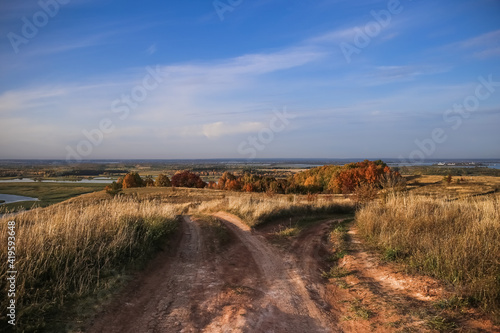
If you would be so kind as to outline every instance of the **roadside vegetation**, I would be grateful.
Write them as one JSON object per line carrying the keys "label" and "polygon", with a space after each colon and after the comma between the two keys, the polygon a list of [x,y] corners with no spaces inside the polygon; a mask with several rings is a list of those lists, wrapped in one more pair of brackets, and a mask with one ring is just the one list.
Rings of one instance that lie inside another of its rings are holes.
{"label": "roadside vegetation", "polygon": [[276,219],[300,216],[303,215],[313,215],[317,216],[334,214],[351,213],[355,210],[352,201],[345,199],[336,199],[328,198],[316,199],[312,201],[306,196],[293,195],[269,197],[267,198],[255,195],[242,195],[232,195],[222,199],[201,203],[198,208],[200,211],[215,212],[220,210],[224,210],[239,216],[246,223],[250,226],[254,227]]}
{"label": "roadside vegetation", "polygon": [[361,235],[382,250],[387,260],[398,260],[404,263],[412,270],[424,273],[445,281],[457,287],[462,296],[467,297],[487,311],[495,313],[498,319],[500,304],[500,201],[498,196],[491,195],[486,197],[450,201],[445,198],[439,199],[413,195],[398,194],[388,197],[382,201],[374,201],[364,206],[356,214],[357,226]]}
{"label": "roadside vegetation", "polygon": [[[16,215],[16,269],[19,273],[16,282],[17,327],[23,331],[66,331],[61,327],[53,328],[47,324],[53,325],[66,316],[75,315],[70,311],[75,302],[90,297],[95,301],[96,296],[117,286],[124,275],[141,265],[165,244],[165,240],[177,227],[176,216],[183,206],[165,204],[155,200],[139,201],[127,198],[116,198],[105,201],[94,201],[55,205],[51,207],[24,212]],[[7,236],[7,218],[1,218],[0,233]],[[6,290],[6,271],[0,274],[0,289]],[[0,252],[0,261],[7,262],[6,247],[1,247]],[[4,296],[0,301],[0,306],[5,309],[8,299]],[[8,322],[3,312],[0,322],[4,325]]]}

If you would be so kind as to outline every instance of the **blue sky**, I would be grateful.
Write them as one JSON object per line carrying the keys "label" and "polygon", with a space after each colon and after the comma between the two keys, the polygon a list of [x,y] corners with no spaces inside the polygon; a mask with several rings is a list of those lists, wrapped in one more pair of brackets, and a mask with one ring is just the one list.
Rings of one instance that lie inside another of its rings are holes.
{"label": "blue sky", "polygon": [[0,49],[1,72],[0,93],[0,158],[49,158],[86,159],[145,158],[314,158],[398,158],[416,161],[425,158],[500,158],[500,2],[493,0],[463,1],[426,1],[320,0],[312,2],[288,0],[150,1],[145,2],[62,0],[21,1],[0,3],[1,34]]}

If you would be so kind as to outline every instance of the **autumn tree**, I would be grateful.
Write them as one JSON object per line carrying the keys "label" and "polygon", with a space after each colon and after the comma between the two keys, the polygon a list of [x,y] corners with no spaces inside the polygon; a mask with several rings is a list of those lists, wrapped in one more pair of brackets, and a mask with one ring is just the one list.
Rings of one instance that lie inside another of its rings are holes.
{"label": "autumn tree", "polygon": [[248,183],[244,185],[242,189],[244,190],[242,191],[250,192],[254,192],[254,188],[253,188],[252,184]]}
{"label": "autumn tree", "polygon": [[[232,173],[228,172],[224,172],[222,176],[219,178],[218,183],[218,188],[223,190],[226,189],[226,190],[229,188],[226,188],[226,184],[230,184],[228,183],[236,180],[236,178]],[[234,183],[233,184],[234,186]]]}
{"label": "autumn tree", "polygon": [[171,182],[172,186],[177,187],[185,187],[198,188],[202,188],[206,186],[206,184],[200,177],[200,176],[194,173],[187,171],[179,171],[172,177]]}
{"label": "autumn tree", "polygon": [[144,182],[140,176],[137,172],[131,172],[126,175],[123,180],[122,187],[125,188],[129,188],[140,187],[144,186]]}
{"label": "autumn tree", "polygon": [[155,183],[155,186],[160,187],[171,187],[172,185],[170,180],[168,176],[162,173],[158,175],[158,176]]}

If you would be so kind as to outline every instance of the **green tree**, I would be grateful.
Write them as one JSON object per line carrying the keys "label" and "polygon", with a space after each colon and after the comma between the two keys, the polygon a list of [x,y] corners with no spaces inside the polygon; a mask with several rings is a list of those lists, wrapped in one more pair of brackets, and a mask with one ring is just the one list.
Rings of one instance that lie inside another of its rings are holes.
{"label": "green tree", "polygon": [[105,189],[106,193],[112,196],[114,196],[121,192],[122,191],[122,187],[121,183],[114,182],[111,184],[106,186]]}

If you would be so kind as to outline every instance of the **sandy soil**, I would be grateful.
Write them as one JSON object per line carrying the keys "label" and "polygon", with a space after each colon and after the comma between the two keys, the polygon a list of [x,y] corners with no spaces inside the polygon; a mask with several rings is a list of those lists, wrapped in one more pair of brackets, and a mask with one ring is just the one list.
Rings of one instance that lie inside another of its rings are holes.
{"label": "sandy soil", "polygon": [[[444,286],[430,278],[410,276],[398,271],[395,267],[383,263],[363,246],[354,229],[350,231],[350,246],[348,254],[336,264],[351,273],[341,279],[324,279],[320,273],[332,264],[325,261],[331,246],[327,236],[332,227],[341,220],[333,219],[311,224],[296,237],[279,246],[271,245],[273,227],[252,230],[234,215],[221,212],[214,215],[229,229],[232,240],[226,248],[214,250],[210,238],[199,225],[203,223],[187,216],[183,216],[181,237],[174,246],[175,251],[161,253],[148,269],[129,285],[105,311],[99,315],[85,332],[276,332],[360,332],[433,331],[428,324],[429,317],[436,317],[435,302],[451,295]],[[474,332],[494,332],[496,328],[472,310],[467,310],[456,328]],[[368,315],[363,319],[355,314],[360,312]]]}

